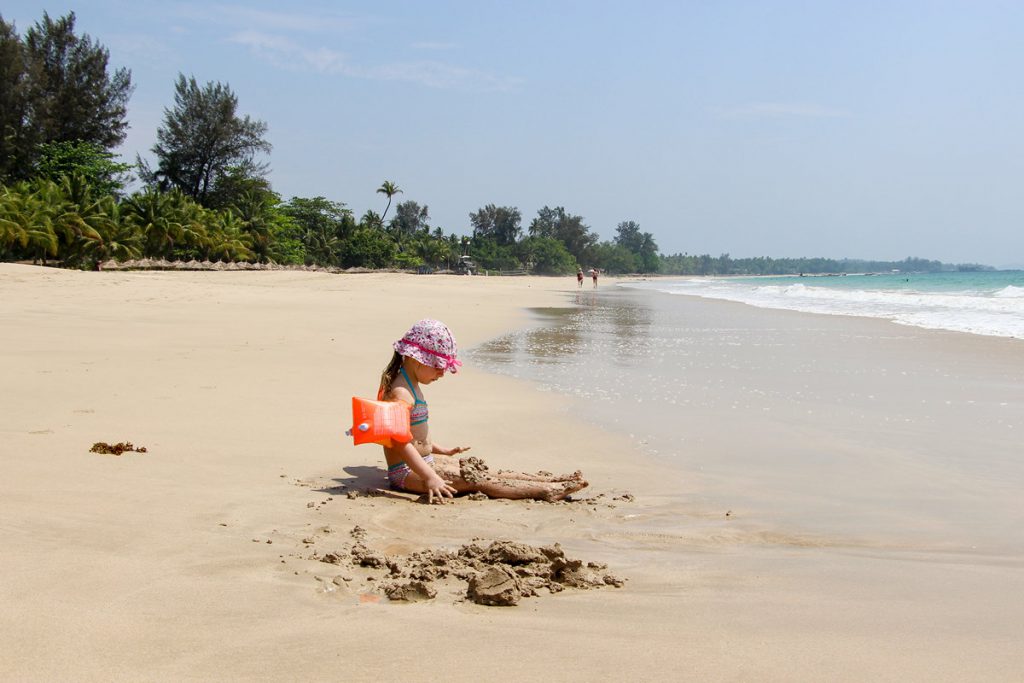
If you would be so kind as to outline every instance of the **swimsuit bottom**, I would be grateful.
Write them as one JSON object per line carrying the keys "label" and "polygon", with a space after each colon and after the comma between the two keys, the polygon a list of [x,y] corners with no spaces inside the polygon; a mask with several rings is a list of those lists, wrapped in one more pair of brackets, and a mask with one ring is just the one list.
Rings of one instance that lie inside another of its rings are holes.
{"label": "swimsuit bottom", "polygon": [[[388,467],[387,477],[391,488],[398,491],[408,491],[405,487],[405,481],[412,472],[411,468],[403,461]],[[422,458],[428,465],[432,465],[434,461],[433,455],[426,455]]]}

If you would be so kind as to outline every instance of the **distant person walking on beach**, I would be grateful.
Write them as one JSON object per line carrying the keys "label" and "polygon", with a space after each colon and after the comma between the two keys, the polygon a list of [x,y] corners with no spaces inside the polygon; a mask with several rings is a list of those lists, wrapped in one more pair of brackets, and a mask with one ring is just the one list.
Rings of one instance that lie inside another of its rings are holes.
{"label": "distant person walking on beach", "polygon": [[598,283],[598,277],[599,269],[593,268],[591,271],[593,283],[593,287],[597,289]]}
{"label": "distant person walking on beach", "polygon": [[579,288],[582,288],[583,284],[584,275],[581,267],[578,267],[577,274],[577,279]]}
{"label": "distant person walking on beach", "polygon": [[442,502],[458,493],[479,491],[493,498],[559,500],[587,486],[580,470],[568,475],[556,476],[545,473],[529,474],[501,470],[492,475],[481,459],[473,457],[459,459],[452,457],[470,450],[469,446],[443,447],[431,441],[428,428],[428,405],[422,392],[422,385],[429,384],[443,377],[446,372],[456,373],[461,363],[457,358],[457,345],[449,329],[439,321],[426,319],[418,322],[399,340],[393,344],[394,354],[382,374],[377,400],[406,402],[411,408],[411,424],[412,442],[383,447],[388,469],[387,475],[391,489],[427,494],[429,503]]}

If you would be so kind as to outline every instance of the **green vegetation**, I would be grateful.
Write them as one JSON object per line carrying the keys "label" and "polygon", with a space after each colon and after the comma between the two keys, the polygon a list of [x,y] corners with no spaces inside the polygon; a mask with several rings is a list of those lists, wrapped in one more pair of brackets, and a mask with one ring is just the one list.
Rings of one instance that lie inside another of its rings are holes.
{"label": "green vegetation", "polygon": [[675,254],[670,256],[661,256],[660,272],[667,274],[694,275],[746,275],[850,273],[883,272],[894,270],[905,272],[931,272],[992,270],[992,267],[976,264],[947,264],[937,261],[909,257],[901,261],[875,261],[851,259],[801,258],[783,258],[775,259],[768,257],[733,259],[726,253],[716,258],[706,254],[702,255]]}
{"label": "green vegetation", "polygon": [[233,176],[236,184],[262,180],[267,165],[255,162],[256,153],[270,151],[271,146],[263,137],[268,129],[266,123],[237,115],[237,98],[226,84],[210,83],[201,88],[194,78],[187,79],[180,73],[175,86],[175,105],[173,109],[165,109],[164,121],[157,133],[157,142],[151,150],[158,159],[158,168],[152,171],[142,160],[138,160],[141,178],[146,184],[164,189],[176,188],[203,205],[220,204],[227,207],[239,197],[231,195],[210,201]]}
{"label": "green vegetation", "polygon": [[35,176],[43,149],[42,145],[56,143],[91,143],[101,150],[111,150],[124,140],[127,128],[126,105],[133,89],[129,70],[120,69],[108,74],[109,51],[87,36],[77,37],[74,32],[75,17],[73,13],[54,22],[45,12],[42,20],[20,37],[13,26],[0,18],[0,181],[27,180]]}
{"label": "green vegetation", "polygon": [[132,91],[131,72],[124,68],[108,73],[109,52],[88,36],[75,36],[73,12],[55,21],[46,15],[22,36],[0,16],[0,260],[23,260],[92,269],[111,259],[202,260],[347,268],[453,269],[466,257],[488,271],[561,275],[592,267],[611,273],[742,274],[853,272],[891,270],[928,271],[953,269],[938,262],[913,259],[895,263],[812,259],[732,259],[728,256],[660,255],[654,238],[631,219],[618,224],[614,240],[602,242],[581,217],[560,207],[540,209],[524,233],[520,209],[489,204],[468,215],[471,235],[459,235],[431,225],[429,207],[412,200],[397,203],[386,223],[395,196],[404,191],[388,179],[375,191],[388,199],[381,215],[369,209],[358,221],[344,203],[321,197],[283,199],[273,191],[259,156],[270,152],[266,123],[238,114],[238,99],[227,84],[212,82],[202,85],[180,73],[174,85],[174,106],[166,109],[154,146],[155,169],[139,157],[134,167],[142,188],[126,194],[131,165],[117,162],[111,151],[125,139],[127,103]]}

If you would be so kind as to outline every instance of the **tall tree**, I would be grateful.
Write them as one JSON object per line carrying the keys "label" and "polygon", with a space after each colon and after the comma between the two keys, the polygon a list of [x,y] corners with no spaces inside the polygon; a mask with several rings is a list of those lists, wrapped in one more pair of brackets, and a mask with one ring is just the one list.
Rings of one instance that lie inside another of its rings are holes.
{"label": "tall tree", "polygon": [[108,74],[109,52],[87,35],[79,37],[74,34],[75,14],[71,13],[55,21],[44,13],[43,20],[27,31],[24,39],[18,36],[14,26],[0,19],[0,181],[31,177],[39,152],[38,144],[87,143],[107,152],[124,141],[127,129],[126,106],[132,91],[130,71],[122,68]]}
{"label": "tall tree", "polygon": [[625,248],[634,253],[639,252],[643,242],[639,224],[631,220],[618,223],[616,230],[617,235],[614,239],[616,244]]}
{"label": "tall tree", "polygon": [[0,15],[0,184],[12,178],[23,177],[30,163],[30,156],[34,143],[34,131],[28,126],[29,102],[29,72],[25,50],[13,24],[7,24]]}
{"label": "tall tree", "polygon": [[26,32],[24,43],[29,61],[32,66],[30,95],[32,102],[31,124],[37,130],[42,142],[66,142],[81,141],[94,143],[108,150],[117,146],[125,139],[127,128],[127,103],[133,90],[130,71],[123,67],[108,75],[109,51],[86,34],[80,37],[75,35],[75,12],[53,21],[44,11],[43,19]]}
{"label": "tall tree", "polygon": [[587,260],[588,252],[597,244],[598,238],[583,222],[583,218],[579,216],[568,214],[562,206],[552,209],[546,206],[538,211],[538,216],[530,223],[529,234],[534,237],[548,237],[560,240],[572,256],[581,263]]}
{"label": "tall tree", "polygon": [[494,238],[499,245],[506,246],[514,244],[518,241],[521,233],[521,214],[517,207],[498,207],[494,204],[490,204],[469,215],[474,238]]}
{"label": "tall tree", "polygon": [[204,205],[214,186],[234,168],[251,177],[262,177],[266,170],[266,164],[257,162],[256,155],[261,152],[270,152],[271,144],[263,138],[268,128],[265,122],[237,115],[238,99],[227,84],[211,82],[200,88],[194,77],[187,79],[180,73],[175,86],[175,106],[164,111],[164,122],[157,132],[158,143],[151,149],[157,158],[158,168],[152,172],[140,159],[140,173],[145,180],[166,187],[175,187]]}
{"label": "tall tree", "polygon": [[640,272],[654,272],[658,270],[660,263],[658,255],[658,248],[653,236],[647,232],[641,232],[639,224],[634,221],[624,221],[619,223],[616,229],[617,233],[614,241],[617,246],[625,248],[637,258],[637,266]]}
{"label": "tall tree", "polygon": [[282,213],[291,218],[295,225],[295,234],[303,247],[303,254],[310,262],[320,265],[336,265],[342,248],[343,240],[355,231],[355,221],[351,211],[344,203],[331,201],[321,196],[311,198],[294,197],[280,207]]}
{"label": "tall tree", "polygon": [[410,200],[396,204],[396,213],[389,225],[389,229],[393,234],[404,237],[411,236],[422,232],[429,231],[429,207],[425,205],[421,206],[415,201]]}
{"label": "tall tree", "polygon": [[387,195],[388,202],[386,207],[380,218],[382,226],[383,224],[383,220],[391,204],[393,196],[398,193],[403,192],[397,185],[390,181],[385,180],[382,184],[381,187],[376,190],[377,193],[381,193]]}
{"label": "tall tree", "polygon": [[406,245],[412,237],[420,233],[429,232],[429,210],[426,205],[420,206],[417,202],[409,200],[396,205],[396,214],[389,224],[388,231],[396,243],[400,253],[404,253]]}

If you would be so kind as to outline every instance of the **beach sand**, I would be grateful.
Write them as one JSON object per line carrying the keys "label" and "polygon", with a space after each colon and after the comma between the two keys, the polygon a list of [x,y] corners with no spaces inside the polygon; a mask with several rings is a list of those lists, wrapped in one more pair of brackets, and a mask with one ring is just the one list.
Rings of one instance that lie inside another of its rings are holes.
{"label": "beach sand", "polygon": [[[667,488],[657,462],[626,435],[598,429],[580,416],[578,403],[517,379],[488,374],[470,364],[429,388],[432,436],[443,445],[468,444],[494,468],[584,472],[592,485],[566,504],[460,499],[443,506],[425,506],[409,494],[373,493],[383,482],[383,457],[375,446],[353,447],[345,437],[352,395],[372,396],[393,340],[422,316],[450,324],[464,350],[531,321],[524,309],[570,305],[575,280],[286,272],[88,273],[0,264],[0,547],[3,551],[0,575],[0,678],[7,680],[402,680],[412,678],[540,680],[1020,680],[1024,675],[1020,630],[1024,581],[1017,553],[978,558],[948,553],[887,553],[883,547],[823,542],[821,535],[770,533],[728,518],[725,510]],[[383,573],[320,561],[357,543],[395,559],[420,551],[455,550],[477,539],[561,547],[569,557],[605,565],[624,585],[537,595],[510,607],[488,607],[465,600],[457,582],[444,583],[434,599],[408,602],[381,597]],[[915,353],[972,359],[980,347],[958,350],[962,335],[922,334]],[[786,430],[765,430],[756,440],[736,425],[734,446],[788,453]],[[147,451],[104,456],[88,450],[97,441],[129,441]],[[834,324],[875,336],[882,324],[849,319]],[[834,411],[827,416],[838,432],[856,425],[856,416]],[[727,436],[706,448],[728,449]],[[726,316],[730,304],[707,304]]]}

